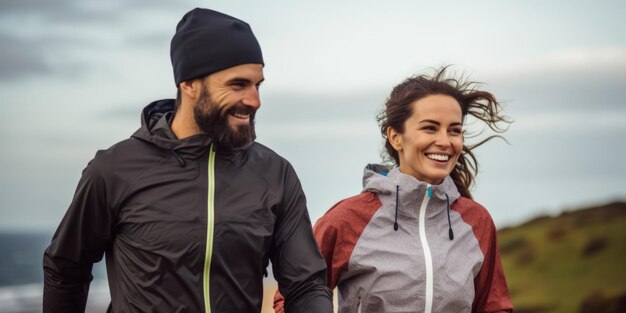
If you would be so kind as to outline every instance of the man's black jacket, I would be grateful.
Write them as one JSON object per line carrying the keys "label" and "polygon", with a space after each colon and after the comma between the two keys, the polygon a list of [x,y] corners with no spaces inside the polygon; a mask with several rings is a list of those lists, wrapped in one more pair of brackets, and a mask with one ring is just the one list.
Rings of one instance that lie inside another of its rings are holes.
{"label": "man's black jacket", "polygon": [[331,312],[330,292],[325,283],[325,264],[313,237],[304,194],[295,172],[287,161],[263,145],[254,143],[238,151],[221,151],[213,147],[210,138],[201,134],[178,141],[168,125],[175,105],[173,100],[162,100],[153,103],[144,109],[141,128],[130,138],[98,153],[84,171],[70,206],[44,255],[44,313],[83,312],[91,276],[92,264],[105,256],[112,301],[111,312],[260,312],[263,292],[262,277],[270,260],[281,292],[286,298],[287,312]]}

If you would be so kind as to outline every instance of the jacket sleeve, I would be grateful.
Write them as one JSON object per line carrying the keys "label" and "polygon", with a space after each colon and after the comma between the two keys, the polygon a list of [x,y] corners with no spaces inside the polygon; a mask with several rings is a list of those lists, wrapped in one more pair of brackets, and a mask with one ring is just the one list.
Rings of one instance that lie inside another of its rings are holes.
{"label": "jacket sleeve", "polygon": [[478,230],[479,234],[481,250],[483,250],[484,256],[483,264],[480,271],[474,280],[475,286],[475,298],[472,312],[481,313],[502,313],[513,312],[513,308],[511,302],[505,277],[498,250],[495,225],[489,216],[488,220],[483,223],[484,227]]}
{"label": "jacket sleeve", "polygon": [[289,164],[285,175],[283,201],[278,209],[271,254],[274,275],[278,283],[280,292],[285,296],[285,312],[292,313],[328,313],[332,312],[331,292],[326,285],[326,267],[313,235],[311,225],[306,206],[306,200],[299,181],[293,169]]}
{"label": "jacket sleeve", "polygon": [[[337,231],[326,223],[323,216],[315,225],[314,230],[314,235],[318,243],[325,261],[327,269],[327,285],[331,291],[336,285],[338,273],[334,271],[333,262],[334,264],[333,255],[337,233]],[[281,291],[276,291],[273,302],[274,302],[273,306],[276,313],[284,313],[284,298],[280,292]]]}
{"label": "jacket sleeve", "polygon": [[54,235],[51,243],[44,253],[43,262],[44,278],[43,313],[72,312],[84,312],[90,283],[92,279],[91,270],[94,263],[100,261],[111,236],[111,217],[107,205],[106,187],[103,178],[91,163],[83,172],[71,204]]}
{"label": "jacket sleeve", "polygon": [[[365,228],[381,204],[377,197],[372,193],[362,193],[362,194],[340,201],[328,210],[325,215],[318,220],[315,225],[313,230],[315,238],[318,244],[327,266],[327,286],[332,290],[337,286],[341,277],[347,270],[351,255],[357,242]],[[274,309],[276,313],[283,313],[283,299],[279,291],[274,298]]]}

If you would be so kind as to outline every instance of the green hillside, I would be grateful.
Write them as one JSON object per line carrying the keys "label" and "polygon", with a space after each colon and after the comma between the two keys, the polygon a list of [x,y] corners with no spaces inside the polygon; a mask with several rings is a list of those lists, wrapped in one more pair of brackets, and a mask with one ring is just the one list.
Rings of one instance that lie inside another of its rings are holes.
{"label": "green hillside", "polygon": [[498,237],[501,255],[513,303],[517,313],[543,312],[600,312],[604,313],[617,312],[626,312],[626,203],[619,202],[596,207],[567,212],[555,217],[540,217],[518,226],[500,230]]}

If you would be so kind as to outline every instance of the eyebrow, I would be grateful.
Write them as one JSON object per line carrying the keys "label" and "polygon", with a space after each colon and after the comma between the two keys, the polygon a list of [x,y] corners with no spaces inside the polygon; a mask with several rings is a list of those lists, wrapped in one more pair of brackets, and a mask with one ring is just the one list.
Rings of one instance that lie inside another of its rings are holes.
{"label": "eyebrow", "polygon": [[[441,123],[437,121],[429,119],[426,119],[419,122],[420,123],[430,123],[438,125],[441,125]],[[453,122],[455,123],[451,123],[450,126],[462,126],[462,123],[460,122]]]}
{"label": "eyebrow", "polygon": [[[241,83],[252,84],[252,80],[247,78],[237,77],[230,79],[226,82],[231,83]],[[266,79],[262,78],[260,78],[262,79],[256,84],[260,84]]]}

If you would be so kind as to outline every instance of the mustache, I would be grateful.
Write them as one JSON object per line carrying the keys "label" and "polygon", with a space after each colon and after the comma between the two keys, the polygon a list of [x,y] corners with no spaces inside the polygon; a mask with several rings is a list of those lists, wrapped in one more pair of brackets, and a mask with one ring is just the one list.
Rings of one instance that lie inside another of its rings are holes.
{"label": "mustache", "polygon": [[229,108],[223,110],[222,115],[230,114],[234,114],[249,115],[252,117],[254,116],[256,111],[253,109],[241,103],[237,103],[235,104]]}

